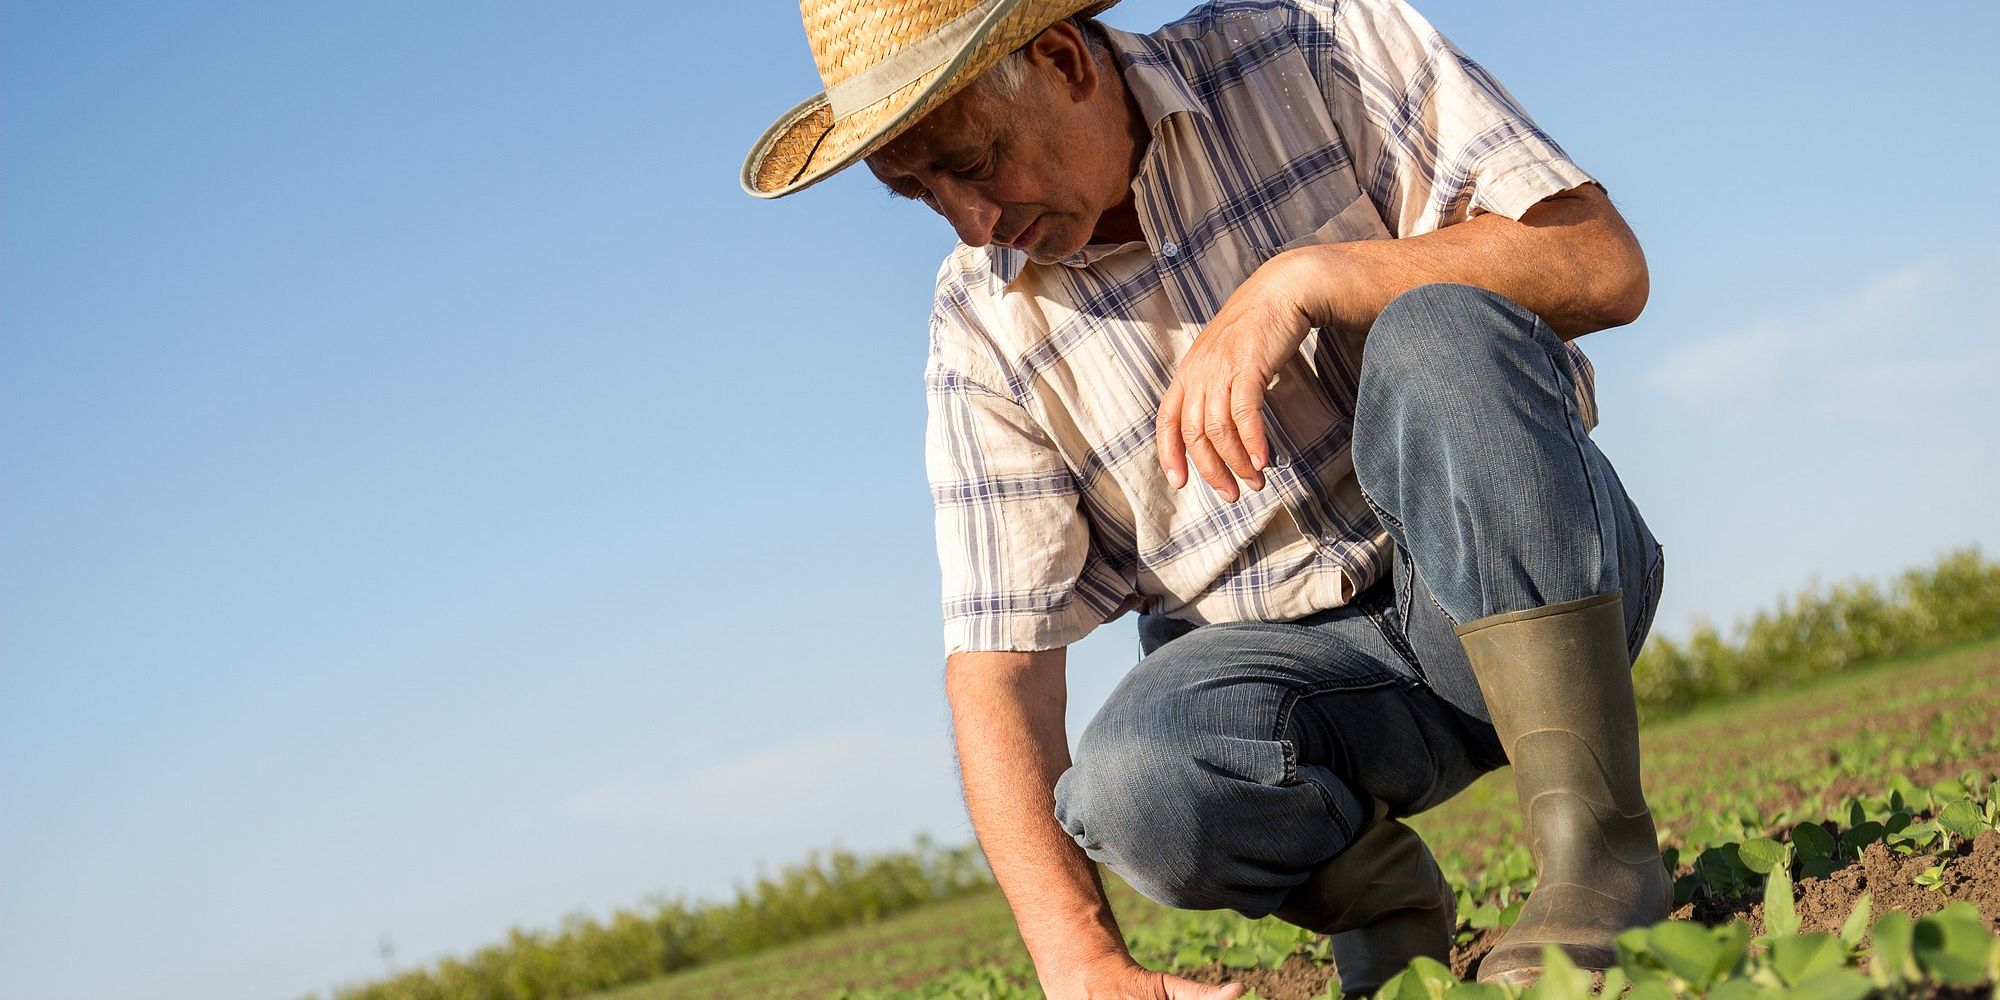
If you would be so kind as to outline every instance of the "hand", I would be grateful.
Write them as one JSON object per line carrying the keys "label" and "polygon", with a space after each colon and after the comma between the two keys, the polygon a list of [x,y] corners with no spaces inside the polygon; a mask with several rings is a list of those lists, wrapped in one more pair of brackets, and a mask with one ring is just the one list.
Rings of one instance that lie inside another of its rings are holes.
{"label": "hand", "polygon": [[1066,995],[1054,990],[1048,993],[1050,1000],[1235,1000],[1247,992],[1246,985],[1234,983],[1213,986],[1146,969],[1127,955],[1108,955],[1083,969],[1077,990]]}
{"label": "hand", "polygon": [[1184,355],[1164,395],[1156,421],[1156,444],[1163,470],[1176,490],[1186,484],[1188,457],[1208,483],[1231,504],[1239,497],[1236,478],[1261,491],[1269,455],[1260,408],[1269,380],[1298,349],[1314,325],[1307,308],[1310,276],[1300,271],[1305,258],[1290,252],[1271,258],[1238,287]]}

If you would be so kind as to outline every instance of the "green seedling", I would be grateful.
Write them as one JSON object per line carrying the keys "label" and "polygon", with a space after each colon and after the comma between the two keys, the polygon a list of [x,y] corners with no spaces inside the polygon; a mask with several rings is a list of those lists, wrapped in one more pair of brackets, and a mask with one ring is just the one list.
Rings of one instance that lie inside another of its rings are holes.
{"label": "green seedling", "polygon": [[1962,840],[1970,840],[1975,838],[1988,827],[1978,807],[1965,799],[1958,799],[1947,804],[1937,815],[1936,823],[1952,835]]}
{"label": "green seedling", "polygon": [[1915,877],[1914,881],[1916,885],[1930,891],[1937,892],[1942,891],[1945,862],[1941,861],[1939,863],[1926,869]]}

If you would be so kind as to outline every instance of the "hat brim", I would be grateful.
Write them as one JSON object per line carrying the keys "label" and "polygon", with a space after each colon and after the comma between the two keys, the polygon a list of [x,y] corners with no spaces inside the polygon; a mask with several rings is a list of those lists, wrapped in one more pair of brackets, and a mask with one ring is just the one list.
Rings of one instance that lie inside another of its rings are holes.
{"label": "hat brim", "polygon": [[807,188],[873,153],[972,81],[977,75],[1055,23],[1078,14],[1095,14],[1116,4],[1117,0],[1003,0],[976,28],[964,46],[946,62],[885,97],[843,118],[836,119],[824,92],[807,99],[779,118],[753,145],[743,165],[739,182],[747,193],[760,198],[778,198]]}

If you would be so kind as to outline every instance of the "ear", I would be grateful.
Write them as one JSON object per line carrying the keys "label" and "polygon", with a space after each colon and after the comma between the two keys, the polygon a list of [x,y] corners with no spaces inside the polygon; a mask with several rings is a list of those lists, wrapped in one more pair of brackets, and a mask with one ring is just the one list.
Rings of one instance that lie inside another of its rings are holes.
{"label": "ear", "polygon": [[1084,102],[1093,96],[1102,83],[1095,55],[1086,38],[1068,21],[1061,21],[1047,28],[1027,45],[1024,53],[1030,66],[1038,73],[1051,73],[1067,97],[1074,102]]}

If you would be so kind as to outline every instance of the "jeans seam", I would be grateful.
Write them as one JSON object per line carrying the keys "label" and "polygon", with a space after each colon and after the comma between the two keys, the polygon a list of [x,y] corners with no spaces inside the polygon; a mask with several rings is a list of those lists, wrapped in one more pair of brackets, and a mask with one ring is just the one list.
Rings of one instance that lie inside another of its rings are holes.
{"label": "jeans seam", "polygon": [[1639,650],[1634,648],[1643,632],[1650,626],[1653,615],[1653,605],[1662,583],[1663,571],[1663,545],[1656,541],[1651,565],[1646,578],[1646,592],[1640,596],[1644,611],[1636,618],[1627,638],[1628,652],[1635,663]]}
{"label": "jeans seam", "polygon": [[[1599,516],[1599,502],[1596,483],[1590,474],[1590,465],[1581,440],[1577,436],[1575,428],[1582,423],[1581,416],[1576,411],[1576,386],[1572,375],[1568,373],[1569,364],[1567,356],[1560,357],[1544,343],[1542,347],[1545,358],[1557,383],[1564,391],[1560,392],[1566,428],[1570,432],[1575,453],[1588,493],[1600,551],[1600,569],[1604,563],[1603,556],[1607,527]],[[1531,338],[1540,341],[1540,334],[1543,330],[1560,346],[1563,342],[1538,314],[1530,313],[1533,321],[1530,332]],[[1615,526],[1611,529],[1615,547]]]}
{"label": "jeans seam", "polygon": [[1340,830],[1344,840],[1351,841],[1353,834],[1329,792],[1318,782],[1300,777],[1297,770],[1297,751],[1295,742],[1290,739],[1278,739],[1283,761],[1283,772],[1282,783],[1286,785],[1306,785],[1312,788],[1321,800],[1324,809]]}
{"label": "jeans seam", "polygon": [[[1361,487],[1358,476],[1356,482],[1357,489],[1364,501],[1378,517],[1396,528],[1398,534],[1406,539],[1408,533],[1403,523],[1378,505],[1366,489]],[[1432,604],[1446,620],[1455,626],[1459,623],[1438,601],[1434,592],[1426,585],[1425,590]],[[1412,578],[1418,577],[1418,571],[1412,558],[1411,563]]]}

